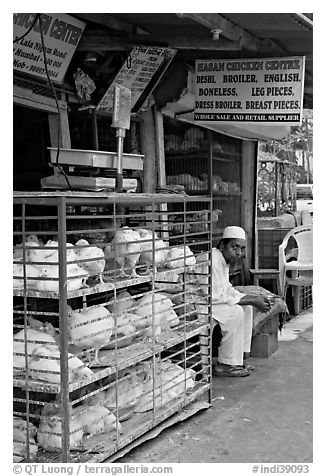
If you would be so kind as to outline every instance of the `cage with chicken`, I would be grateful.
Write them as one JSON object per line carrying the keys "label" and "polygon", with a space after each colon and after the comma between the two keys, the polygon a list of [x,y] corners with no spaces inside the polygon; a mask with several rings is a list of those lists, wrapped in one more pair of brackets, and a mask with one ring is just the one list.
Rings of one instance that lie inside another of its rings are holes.
{"label": "cage with chicken", "polygon": [[[210,283],[204,288],[199,280],[204,258],[210,266],[212,240],[211,225],[213,219],[210,198],[167,194],[134,194],[70,192],[16,192],[14,197],[13,316],[14,460],[25,462],[60,462],[113,461],[148,435],[160,424],[168,426],[172,416],[196,403],[196,411],[209,405],[211,398],[210,344],[210,312],[211,302]],[[180,232],[176,235],[171,232],[171,224],[175,223],[176,203]]]}

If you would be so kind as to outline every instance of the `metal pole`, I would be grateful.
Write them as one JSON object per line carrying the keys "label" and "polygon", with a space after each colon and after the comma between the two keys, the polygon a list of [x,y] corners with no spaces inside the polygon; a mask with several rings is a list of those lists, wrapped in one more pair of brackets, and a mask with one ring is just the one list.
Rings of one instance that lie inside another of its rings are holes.
{"label": "metal pole", "polygon": [[116,130],[117,144],[117,172],[116,183],[116,187],[115,191],[119,193],[123,191],[123,174],[122,176],[123,168],[123,145],[125,134],[125,129],[119,128]]}
{"label": "metal pole", "polygon": [[95,150],[99,150],[98,137],[97,117],[97,113],[95,109],[91,112],[92,127],[92,131],[94,148]]}
{"label": "metal pole", "polygon": [[60,394],[61,398],[61,421],[62,443],[62,463],[69,462],[70,450],[69,397],[69,381],[68,358],[68,335],[67,331],[68,327],[67,306],[67,266],[66,243],[66,198],[61,196],[58,200],[58,225],[59,281],[59,318],[60,340],[60,372],[61,390]]}

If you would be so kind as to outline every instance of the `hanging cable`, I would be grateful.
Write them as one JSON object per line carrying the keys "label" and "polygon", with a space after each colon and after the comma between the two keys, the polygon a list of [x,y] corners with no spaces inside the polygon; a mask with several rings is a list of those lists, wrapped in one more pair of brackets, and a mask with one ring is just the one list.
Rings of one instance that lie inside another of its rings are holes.
{"label": "hanging cable", "polygon": [[36,22],[38,18],[38,14],[36,14],[32,24],[29,28],[21,37],[17,38],[14,41],[13,39],[13,43],[17,43],[18,42],[28,35],[33,28],[36,23]]}
{"label": "hanging cable", "polygon": [[47,64],[47,59],[45,50],[44,39],[41,14],[39,12],[35,17],[39,19],[42,48],[44,64],[46,73],[47,79],[51,87],[54,97],[58,113],[58,120],[57,143],[57,148],[56,159],[55,163],[58,168],[65,178],[70,191],[72,190],[70,183],[68,179],[67,175],[59,163],[60,146],[61,132],[61,122],[60,109],[59,104],[54,86],[52,81],[49,75]]}

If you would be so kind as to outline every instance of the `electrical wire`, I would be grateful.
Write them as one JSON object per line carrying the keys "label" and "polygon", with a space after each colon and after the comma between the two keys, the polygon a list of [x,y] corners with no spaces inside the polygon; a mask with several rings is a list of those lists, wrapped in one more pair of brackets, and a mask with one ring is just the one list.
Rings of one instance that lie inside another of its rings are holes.
{"label": "electrical wire", "polygon": [[45,50],[43,30],[42,27],[42,21],[41,14],[37,12],[36,16],[39,20],[40,28],[40,32],[42,47],[43,57],[45,70],[47,78],[52,90],[54,97],[58,113],[58,120],[57,143],[57,149],[55,165],[58,167],[63,176],[64,176],[70,191],[72,190],[70,183],[68,179],[67,175],[59,163],[60,146],[61,132],[61,122],[60,109],[59,104],[54,86],[52,81],[49,75],[47,64],[47,59]]}
{"label": "electrical wire", "polygon": [[13,43],[17,43],[18,42],[28,35],[33,28],[36,23],[36,22],[38,18],[38,14],[36,14],[32,24],[29,28],[21,37],[17,38],[14,41],[13,39]]}

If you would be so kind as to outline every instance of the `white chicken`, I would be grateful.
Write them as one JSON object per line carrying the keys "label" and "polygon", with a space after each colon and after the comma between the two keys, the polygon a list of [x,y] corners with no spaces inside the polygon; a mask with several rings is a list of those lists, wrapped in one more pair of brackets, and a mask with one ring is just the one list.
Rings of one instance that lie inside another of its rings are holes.
{"label": "white chicken", "polygon": [[107,307],[108,307],[111,312],[117,315],[120,315],[126,312],[131,312],[135,309],[137,305],[137,301],[133,298],[132,297],[128,291],[124,291],[117,294],[116,298],[113,297],[109,302]]}
{"label": "white chicken", "polygon": [[130,369],[127,374],[116,382],[109,386],[105,393],[104,401],[101,403],[110,410],[118,414],[119,419],[123,420],[131,417],[133,411],[138,403],[146,388],[146,382],[148,381],[149,377],[148,373],[151,371],[150,367],[146,362],[135,366],[132,370]]}
{"label": "white chicken", "polygon": [[120,433],[122,429],[120,422],[117,419],[115,415],[102,405],[90,405],[86,403],[80,406],[75,409],[74,413],[78,418],[82,425],[84,434],[90,435],[108,433],[116,430],[117,428]]}
{"label": "white chicken", "polygon": [[[58,294],[59,292],[59,266],[55,265],[50,265],[42,268],[39,277],[40,278],[36,283],[36,290],[44,292],[52,292]],[[87,271],[80,267],[76,264],[68,264],[67,267],[67,278],[66,284],[67,288],[67,292],[75,291],[86,285],[86,282],[88,275]]]}
{"label": "white chicken", "polygon": [[197,261],[198,265],[196,269],[196,277],[197,283],[201,286],[201,290],[204,296],[208,296],[209,292],[209,254],[208,252],[204,252],[197,255]]}
{"label": "white chicken", "polygon": [[[59,263],[59,243],[56,241],[50,240],[43,246],[37,246],[37,244],[30,242],[33,244],[33,248],[30,249],[28,253],[29,261],[36,263],[43,262],[47,262]],[[76,260],[76,255],[74,249],[74,245],[70,243],[66,243],[66,254],[67,264],[73,264]]]}
{"label": "white chicken", "polygon": [[71,353],[68,353],[68,366],[69,378],[69,382],[80,382],[85,381],[85,383],[91,379],[94,375],[93,371],[84,364],[78,357]]}
{"label": "white chicken", "polygon": [[[42,410],[40,424],[38,428],[37,437],[38,444],[45,450],[52,452],[60,452],[62,448],[62,429],[61,408],[56,408],[51,404],[45,404]],[[71,405],[69,405],[69,434],[70,450],[79,449],[81,446],[83,435],[84,434],[82,423],[78,417],[78,415],[74,415],[74,411]]]}
{"label": "white chicken", "polygon": [[154,392],[155,403],[155,407],[159,408],[167,404],[172,400],[183,396],[185,391],[194,387],[195,383],[195,372],[191,369],[184,369],[178,365],[170,362],[160,362],[156,369],[155,379],[153,381],[153,376],[151,372],[148,373],[149,377],[144,386],[144,392],[139,401],[136,408],[136,412],[145,412],[150,410],[154,407],[153,394]]}
{"label": "white chicken", "polygon": [[180,276],[176,271],[172,269],[171,271],[166,271],[160,275],[155,277],[155,281],[154,286],[161,291],[166,291],[172,293],[176,293],[180,291],[182,291],[183,287],[182,280],[181,282]]}
{"label": "white chicken", "polygon": [[192,369],[185,369],[178,365],[170,362],[166,361],[161,363],[161,371],[162,385],[164,390],[168,395],[170,399],[178,398],[183,395],[184,395],[185,391],[189,390],[195,386],[195,382],[196,372]]}
{"label": "white chicken", "polygon": [[120,410],[127,407],[130,407],[136,404],[141,395],[143,391],[140,382],[136,379],[133,380],[130,378],[126,380],[119,381],[112,386],[108,388],[105,394],[105,401],[104,405],[113,411]]}
{"label": "white chicken", "polygon": [[[27,348],[28,360],[30,361],[33,352],[39,347],[43,345],[57,347],[55,339],[49,334],[32,329],[26,329]],[[19,374],[26,372],[25,355],[25,333],[24,329],[22,329],[14,335],[13,350],[13,357],[14,373]]]}
{"label": "white chicken", "polygon": [[[42,268],[40,266],[31,264],[32,263],[25,263],[26,281],[26,288],[32,289],[37,287],[38,279],[40,276]],[[13,263],[13,289],[24,289],[24,267],[23,263]]]}
{"label": "white chicken", "polygon": [[[117,330],[116,328],[118,346],[129,345],[133,338],[142,334],[139,330],[139,326],[135,326],[134,320],[138,317],[134,313],[137,306],[137,301],[127,291],[119,292],[116,297],[111,298],[107,306],[113,315],[116,316],[116,322]],[[115,348],[115,344],[113,343],[106,348]]]}
{"label": "white chicken", "polygon": [[[105,265],[104,253],[102,249],[96,246],[90,246],[88,241],[84,239],[81,239],[76,242],[75,248],[75,252],[79,266],[87,271],[90,277],[99,276],[100,282],[102,284],[104,284],[103,277],[103,273]],[[78,261],[81,260],[87,260],[88,261]]]}
{"label": "white chicken", "polygon": [[141,317],[137,321],[136,317],[132,323],[137,327],[146,328],[145,335],[151,337],[154,328],[154,335],[157,336],[162,333],[162,331],[169,329],[169,322],[173,325],[175,325],[180,321],[173,309],[173,302],[162,293],[155,293],[154,295],[150,294],[147,294],[140,299],[137,303],[137,307],[135,311],[136,316],[137,315]]}
{"label": "white chicken", "polygon": [[163,240],[159,239],[158,234],[151,230],[145,229],[138,230],[140,241],[141,253],[139,262],[146,265],[148,274],[150,266],[152,266],[155,274],[157,272],[157,268],[164,263],[165,259],[166,252],[166,248],[167,244]]}
{"label": "white chicken", "polygon": [[68,330],[70,339],[72,344],[82,349],[90,349],[96,346],[94,359],[91,364],[93,365],[98,362],[99,347],[103,347],[110,340],[114,327],[115,323],[114,319],[109,310],[102,305],[98,305],[80,310],[70,311],[69,313]]}
{"label": "white chicken", "polygon": [[[35,351],[30,363],[31,374],[32,378],[35,378],[39,380],[43,380],[58,384],[60,383],[60,351],[50,349],[46,346],[42,346]],[[68,377],[69,383],[75,382],[88,381],[93,376],[93,372],[76,356],[74,354],[68,353]]]}
{"label": "white chicken", "polygon": [[[26,237],[25,246],[25,261],[29,261],[29,259],[30,247],[35,248],[35,247],[44,246],[44,245],[42,241],[38,239],[36,235],[30,235]],[[13,252],[13,259],[16,261],[23,261],[24,259],[24,253],[23,244],[21,243],[16,245],[15,246]]]}
{"label": "white chicken", "polygon": [[[31,378],[56,384],[60,384],[61,380],[60,357],[61,357],[59,348],[54,337],[45,332],[41,332],[34,329],[27,328],[27,347],[28,367]],[[13,350],[13,367],[14,374],[22,375],[26,375],[25,352],[25,337],[24,328],[14,335]],[[86,367],[82,361],[75,355],[68,353],[68,362],[69,382],[78,381],[88,379],[93,376],[92,370]]]}
{"label": "white chicken", "polygon": [[202,295],[200,290],[198,290],[198,286],[187,285],[187,287],[185,291],[178,294],[171,295],[171,298],[175,306],[175,310],[177,314],[181,317],[182,316],[187,315],[187,320],[195,320],[197,316],[196,312],[197,308],[197,303],[201,303],[204,299]]}
{"label": "white chicken", "polygon": [[[40,279],[28,280],[28,287],[32,287],[43,292],[50,292],[59,293],[59,261],[58,242],[50,240],[42,247],[32,239],[25,244],[30,248],[27,253],[27,258],[30,262],[27,269],[27,276]],[[72,291],[76,290],[83,286],[88,276],[87,272],[76,264],[76,255],[74,249],[74,245],[67,243],[66,253],[67,263],[66,271],[67,273],[67,290]],[[21,270],[16,268],[14,272],[21,272]],[[15,286],[22,284],[16,281]]]}
{"label": "white chicken", "polygon": [[[27,421],[26,421],[19,417],[13,417],[13,459],[14,463],[23,461],[27,456]],[[28,443],[30,459],[33,460],[36,456],[38,450],[38,446],[35,439],[37,433],[37,429],[30,421],[28,424],[29,434],[29,438]]]}
{"label": "white chicken", "polygon": [[187,267],[190,270],[196,263],[196,258],[191,250],[188,245],[182,246],[176,246],[171,248],[166,251],[166,261],[165,265],[170,268],[183,268]]}
{"label": "white chicken", "polygon": [[121,267],[120,275],[124,277],[129,277],[129,275],[125,273],[125,269],[131,269],[131,277],[138,277],[135,269],[140,257],[141,251],[140,240],[138,232],[128,227],[123,227],[120,229],[116,230],[114,237],[110,244],[111,253],[117,262]]}
{"label": "white chicken", "polygon": [[131,318],[135,315],[128,313],[124,313],[116,316],[116,326],[112,334],[111,342],[103,348],[108,349],[113,349],[117,346],[118,348],[127,346],[131,344],[134,337],[135,337],[141,334],[137,330],[136,326],[133,324]]}

